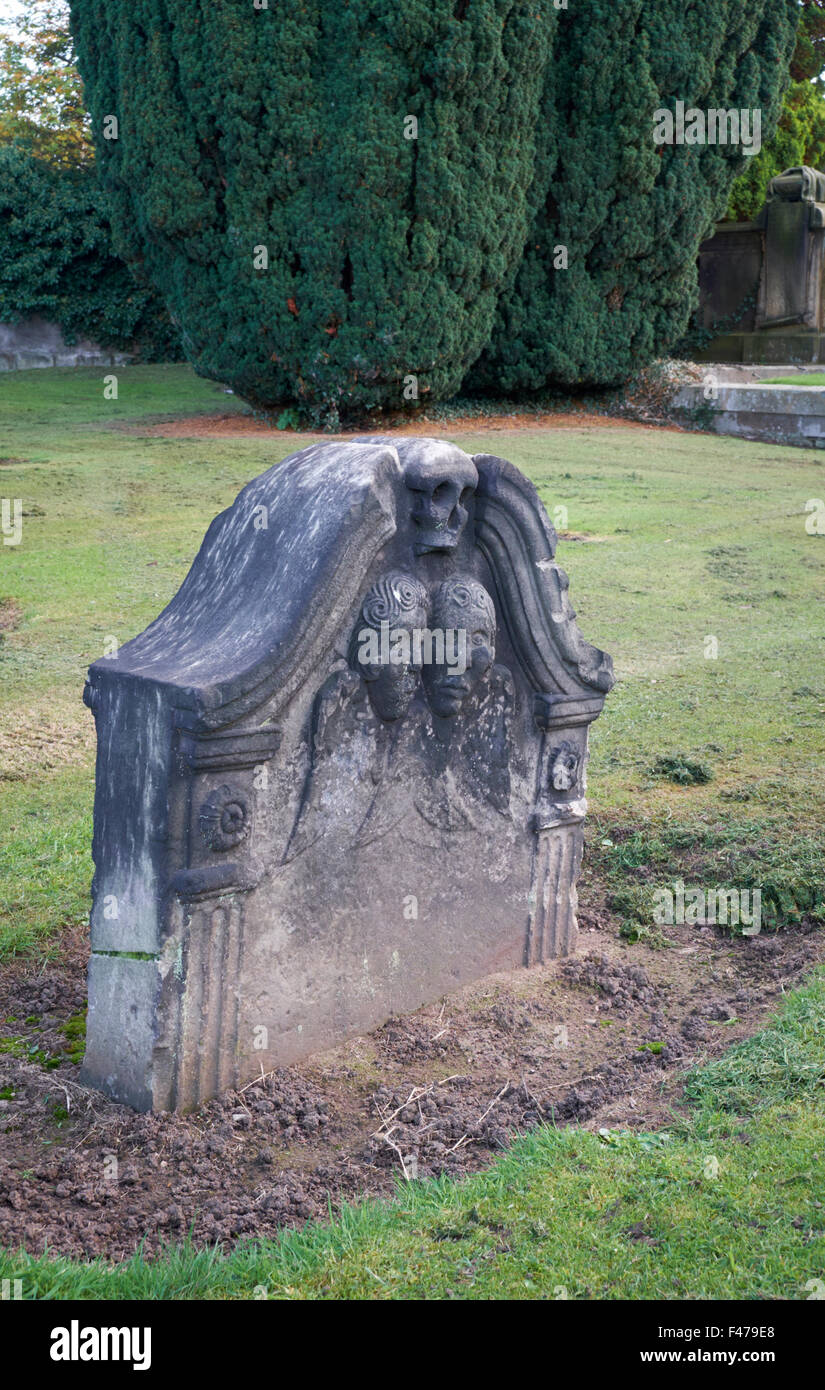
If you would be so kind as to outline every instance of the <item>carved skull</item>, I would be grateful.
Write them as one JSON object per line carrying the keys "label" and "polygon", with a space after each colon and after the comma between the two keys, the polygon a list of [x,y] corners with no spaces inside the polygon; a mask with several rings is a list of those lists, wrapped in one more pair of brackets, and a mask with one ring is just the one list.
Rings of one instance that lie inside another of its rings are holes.
{"label": "carved skull", "polygon": [[467,505],[476,489],[478,478],[477,470],[471,458],[456,447],[439,441],[425,439],[416,441],[405,457],[405,482],[414,499],[411,517],[417,531],[413,547],[416,554],[450,551],[456,547],[468,520]]}

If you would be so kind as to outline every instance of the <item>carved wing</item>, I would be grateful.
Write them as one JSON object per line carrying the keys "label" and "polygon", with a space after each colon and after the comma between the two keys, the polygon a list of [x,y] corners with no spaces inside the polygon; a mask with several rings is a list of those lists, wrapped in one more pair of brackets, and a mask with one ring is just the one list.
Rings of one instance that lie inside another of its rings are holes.
{"label": "carved wing", "polygon": [[476,500],[476,540],[491,568],[502,614],[517,658],[534,690],[564,704],[602,701],[614,683],[611,658],[585,641],[577,625],[568,594],[569,578],[554,560],[556,536],[534,487],[509,462],[490,455],[477,455],[473,459],[480,474]]}

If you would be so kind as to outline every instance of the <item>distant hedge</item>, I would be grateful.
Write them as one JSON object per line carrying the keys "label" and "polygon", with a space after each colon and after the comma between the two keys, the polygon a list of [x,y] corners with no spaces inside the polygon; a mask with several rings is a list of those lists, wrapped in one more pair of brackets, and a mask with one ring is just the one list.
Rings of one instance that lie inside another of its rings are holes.
{"label": "distant hedge", "polygon": [[0,147],[0,323],[13,323],[37,314],[59,325],[68,344],[88,336],[104,346],[132,352],[144,362],[182,359],[180,336],[156,290],[138,286],[126,265],[113,252],[104,196],[92,171],[55,169],[14,145]]}
{"label": "distant hedge", "polygon": [[[264,407],[293,399],[325,412],[327,417],[401,402],[412,377],[422,399],[449,396],[464,383],[494,391],[533,390],[550,383],[615,384],[662,352],[684,332],[696,295],[696,256],[700,240],[725,209],[731,185],[746,161],[730,146],[655,146],[652,113],[664,106],[761,108],[768,139],[780,109],[799,15],[797,0],[574,0],[560,10],[551,0],[272,0],[265,10],[237,0],[71,0],[73,30],[118,251],[156,283],[182,327],[185,351],[197,369]],[[566,269],[557,267],[559,245],[567,249]]]}

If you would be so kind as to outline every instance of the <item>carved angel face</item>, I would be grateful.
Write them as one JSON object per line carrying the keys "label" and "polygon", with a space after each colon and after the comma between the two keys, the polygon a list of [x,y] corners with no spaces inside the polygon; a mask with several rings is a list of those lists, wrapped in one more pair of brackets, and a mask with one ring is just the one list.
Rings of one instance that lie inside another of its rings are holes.
{"label": "carved angel face", "polygon": [[406,714],[418,683],[421,666],[420,642],[414,641],[414,634],[427,625],[428,593],[416,578],[400,572],[391,572],[373,585],[364,599],[350,646],[350,663],[366,682],[368,697],[375,714],[383,721],[394,722]]}
{"label": "carved angel face", "polygon": [[471,577],[457,577],[440,585],[434,597],[431,621],[433,629],[466,633],[466,669],[461,673],[445,662],[434,662],[423,667],[422,678],[430,707],[436,715],[447,719],[457,715],[467,699],[475,693],[488,674],[495,657],[495,612],[492,599],[480,583]]}
{"label": "carved angel face", "polygon": [[367,688],[370,702],[376,714],[384,721],[393,722],[403,717],[406,713],[416,690],[420,671],[420,663],[415,665],[415,651],[413,646],[410,662],[389,663],[380,666],[375,676],[368,680]]}

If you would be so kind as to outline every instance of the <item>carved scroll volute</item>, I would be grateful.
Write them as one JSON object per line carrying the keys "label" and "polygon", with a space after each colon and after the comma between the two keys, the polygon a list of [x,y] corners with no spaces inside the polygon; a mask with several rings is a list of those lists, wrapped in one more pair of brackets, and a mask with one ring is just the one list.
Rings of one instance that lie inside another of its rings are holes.
{"label": "carved scroll volute", "polygon": [[[542,728],[554,723],[587,722],[597,715],[614,681],[611,660],[605,653],[587,643],[578,629],[568,595],[568,577],[554,560],[556,536],[534,487],[510,463],[489,455],[473,456],[480,477],[476,497],[476,541],[492,569],[502,615],[516,654],[533,689],[544,698],[547,709],[537,720]],[[575,719],[577,705],[587,706],[587,720]],[[554,717],[550,707],[559,705]]]}

